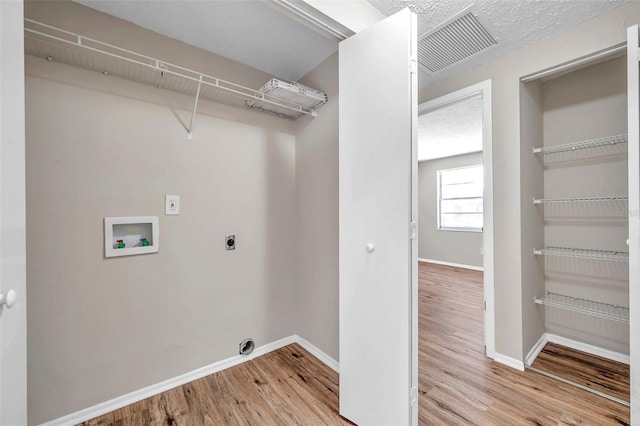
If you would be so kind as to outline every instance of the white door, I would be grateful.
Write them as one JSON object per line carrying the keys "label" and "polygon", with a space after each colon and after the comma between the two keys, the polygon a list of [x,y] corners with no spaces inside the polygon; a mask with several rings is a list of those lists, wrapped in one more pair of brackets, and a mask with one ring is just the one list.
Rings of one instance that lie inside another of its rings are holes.
{"label": "white door", "polygon": [[0,0],[0,292],[11,307],[4,303],[0,307],[0,426],[23,425],[27,423],[26,357],[25,211],[24,65],[23,30],[23,4],[21,0]]}
{"label": "white door", "polygon": [[629,254],[630,260],[629,267],[630,333],[631,396],[631,424],[640,424],[640,304],[640,106],[639,37],[639,29],[637,24],[628,29],[627,57],[628,63],[628,164],[629,212]]}
{"label": "white door", "polygon": [[339,52],[339,221],[340,387],[340,414],[359,425],[417,425],[417,241],[413,238],[417,213],[417,167],[416,144],[417,97],[416,58],[416,17],[406,9],[341,42]]}

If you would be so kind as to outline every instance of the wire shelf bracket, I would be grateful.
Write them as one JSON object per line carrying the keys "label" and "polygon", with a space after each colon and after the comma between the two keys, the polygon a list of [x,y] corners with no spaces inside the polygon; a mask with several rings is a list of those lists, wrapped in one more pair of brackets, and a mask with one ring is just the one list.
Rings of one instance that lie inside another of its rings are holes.
{"label": "wire shelf bracket", "polygon": [[622,306],[569,296],[551,292],[547,292],[545,296],[540,298],[534,298],[534,303],[579,313],[595,317],[629,324],[629,308]]}
{"label": "wire shelf bracket", "polygon": [[533,147],[533,154],[543,153],[544,155],[570,151],[575,151],[581,149],[593,148],[610,145],[614,145],[626,143],[628,142],[628,134],[619,134],[621,135],[608,136],[600,138],[581,141],[566,144],[544,147]]}
{"label": "wire shelf bracket", "polygon": [[574,248],[554,247],[549,247],[542,249],[533,249],[534,255],[551,256],[566,257],[586,259],[615,261],[628,262],[629,260],[629,253],[625,252],[598,250]]}
{"label": "wire shelf bracket", "polygon": [[191,137],[199,99],[203,99],[235,107],[253,108],[283,118],[294,120],[303,116],[316,116],[316,109],[328,102],[326,94],[297,83],[289,83],[273,79],[259,89],[252,89],[174,64],[36,21],[25,17],[25,53],[30,55],[137,82],[193,96],[195,100],[191,119],[187,131]]}

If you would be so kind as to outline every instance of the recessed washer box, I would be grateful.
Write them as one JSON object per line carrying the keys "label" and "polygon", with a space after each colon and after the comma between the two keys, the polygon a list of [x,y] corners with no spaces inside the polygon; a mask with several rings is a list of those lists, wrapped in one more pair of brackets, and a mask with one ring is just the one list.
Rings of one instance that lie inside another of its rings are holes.
{"label": "recessed washer box", "polygon": [[154,253],[159,251],[159,222],[157,216],[141,216],[137,217],[105,217],[104,221],[105,243],[105,257],[112,257]]}

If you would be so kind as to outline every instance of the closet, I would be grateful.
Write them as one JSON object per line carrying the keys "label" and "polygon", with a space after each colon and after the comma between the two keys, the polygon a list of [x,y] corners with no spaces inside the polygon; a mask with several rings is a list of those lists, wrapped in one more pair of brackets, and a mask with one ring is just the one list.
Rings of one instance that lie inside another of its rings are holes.
{"label": "closet", "polygon": [[572,384],[629,406],[629,255],[627,241],[629,235],[627,103],[626,57],[623,50],[616,55],[571,72],[523,83],[534,107],[528,109],[535,117],[524,118],[529,125],[538,125],[537,134],[538,141],[532,140],[533,148],[522,154],[524,164],[528,155],[530,177],[539,181],[531,183],[529,193],[534,196],[528,200],[531,224],[530,232],[539,233],[530,239],[533,245],[528,254],[523,246],[523,256],[534,256],[529,261],[538,270],[528,282],[533,299],[523,298],[523,304],[534,304],[538,320],[545,331],[527,357],[526,362],[528,368]]}

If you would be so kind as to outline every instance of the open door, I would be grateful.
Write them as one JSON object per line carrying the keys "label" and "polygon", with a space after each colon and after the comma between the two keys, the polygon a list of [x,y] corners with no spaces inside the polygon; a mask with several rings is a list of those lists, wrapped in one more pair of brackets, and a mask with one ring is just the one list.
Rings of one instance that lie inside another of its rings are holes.
{"label": "open door", "polygon": [[416,17],[406,9],[341,42],[339,52],[339,187],[340,373],[340,414],[359,425],[417,425],[417,246],[416,236],[417,204],[417,169],[416,136],[417,108]]}
{"label": "open door", "polygon": [[628,158],[629,220],[629,280],[630,324],[630,359],[631,375],[630,379],[631,391],[630,399],[631,405],[631,424],[640,424],[640,303],[640,98],[639,45],[640,38],[638,25],[629,28],[627,45],[628,77]]}
{"label": "open door", "polygon": [[0,425],[27,425],[26,327],[25,228],[25,179],[24,90],[23,1],[0,1],[0,296]]}

